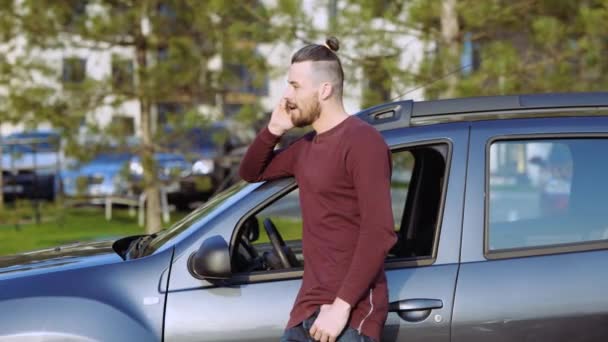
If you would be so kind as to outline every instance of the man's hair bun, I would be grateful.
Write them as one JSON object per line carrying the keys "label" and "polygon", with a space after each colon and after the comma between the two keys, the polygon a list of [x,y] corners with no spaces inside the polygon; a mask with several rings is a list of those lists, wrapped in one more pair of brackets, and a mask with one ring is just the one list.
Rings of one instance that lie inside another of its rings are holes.
{"label": "man's hair bun", "polygon": [[339,42],[337,38],[333,36],[326,38],[326,44],[332,51],[336,52],[338,51],[340,46]]}

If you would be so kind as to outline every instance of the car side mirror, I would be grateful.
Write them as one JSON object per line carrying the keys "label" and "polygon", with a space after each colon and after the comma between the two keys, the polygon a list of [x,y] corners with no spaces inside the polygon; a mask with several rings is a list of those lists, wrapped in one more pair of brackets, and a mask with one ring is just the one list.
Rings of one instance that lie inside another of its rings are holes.
{"label": "car side mirror", "polygon": [[197,252],[193,253],[189,258],[188,263],[189,270],[194,277],[207,280],[212,283],[217,283],[228,279],[232,276],[229,246],[222,236],[216,235],[205,240],[201,245]]}

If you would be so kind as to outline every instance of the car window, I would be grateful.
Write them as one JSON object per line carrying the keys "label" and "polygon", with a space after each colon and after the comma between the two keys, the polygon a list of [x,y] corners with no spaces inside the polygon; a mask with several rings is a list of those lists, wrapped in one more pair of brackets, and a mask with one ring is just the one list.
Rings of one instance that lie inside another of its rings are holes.
{"label": "car window", "polygon": [[489,199],[487,207],[487,247],[490,252],[500,250],[518,248],[530,248],[597,241],[608,239],[608,211],[605,210],[604,197],[608,190],[608,161],[602,156],[608,145],[608,140],[596,139],[553,139],[549,140],[501,141],[492,143],[489,150]]}
{"label": "car window", "polygon": [[171,241],[183,234],[187,230],[203,225],[207,217],[213,216],[222,205],[228,205],[239,199],[240,192],[250,184],[244,181],[239,181],[230,187],[212,197],[198,208],[176,223],[168,229],[164,229],[157,233],[155,238],[150,243],[146,249],[146,255],[152,253]]}
{"label": "car window", "polygon": [[[445,172],[445,160],[444,156],[447,146],[443,146],[443,150],[432,147],[422,147],[396,151],[392,155],[392,171],[391,186],[392,208],[395,225],[395,230],[399,237],[399,241],[388,254],[387,261],[432,256],[433,244],[436,235],[443,181]],[[264,227],[264,221],[270,219],[297,260],[293,263],[299,268],[306,262],[302,254],[302,216],[299,199],[299,190],[295,188],[256,213],[250,214],[241,228],[233,261],[236,270],[242,272],[263,271],[283,268],[270,243]]]}
{"label": "car window", "polygon": [[434,254],[441,218],[441,211],[447,167],[447,157],[449,148],[447,144],[436,144],[438,145],[419,146],[393,152],[393,167],[391,192],[393,204],[393,211],[398,239],[389,253],[387,261],[397,261],[411,259],[426,259],[431,260]]}
{"label": "car window", "polygon": [[249,258],[243,263],[236,267],[240,270],[257,271],[276,269],[282,269],[280,261],[274,251],[264,228],[265,220],[270,219],[281,236],[287,245],[294,253],[297,262],[290,263],[296,267],[303,266],[304,262],[302,252],[302,217],[299,199],[299,189],[296,188],[265,208],[256,215],[251,217],[250,220],[255,220],[258,227],[259,225],[259,237],[251,241],[251,245],[256,251],[252,253],[258,256],[257,265],[253,265],[253,269]]}

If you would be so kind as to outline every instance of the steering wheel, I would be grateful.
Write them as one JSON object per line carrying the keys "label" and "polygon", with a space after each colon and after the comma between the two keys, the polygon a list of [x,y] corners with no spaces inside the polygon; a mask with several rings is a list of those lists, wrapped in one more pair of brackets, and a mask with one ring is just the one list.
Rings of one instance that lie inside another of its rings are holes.
{"label": "steering wheel", "polygon": [[265,218],[263,224],[264,222],[264,227],[270,240],[272,246],[280,261],[283,268],[289,268],[297,266],[297,260],[295,254],[285,243],[282,237],[276,228],[276,227],[270,218]]}

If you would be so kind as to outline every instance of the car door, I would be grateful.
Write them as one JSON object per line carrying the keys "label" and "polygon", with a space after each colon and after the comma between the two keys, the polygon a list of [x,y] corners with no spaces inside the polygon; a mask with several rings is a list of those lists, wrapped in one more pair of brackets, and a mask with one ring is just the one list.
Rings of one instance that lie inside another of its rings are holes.
{"label": "car door", "polygon": [[608,216],[605,204],[608,191],[608,160],[604,156],[608,143],[608,117],[580,117],[576,118],[541,118],[475,122],[472,127],[463,230],[461,261],[453,313],[452,341],[605,341],[608,334],[608,297],[604,294],[608,284],[605,267],[608,261]]}
{"label": "car door", "polygon": [[[460,239],[468,140],[468,123],[452,123],[411,128],[401,131],[386,132],[387,141],[393,150],[393,204],[402,210],[401,216],[395,215],[395,223],[401,222],[398,228],[399,241],[385,262],[389,288],[389,300],[391,308],[385,324],[382,341],[450,341],[453,297],[458,270]],[[400,183],[404,180],[398,174],[404,170],[399,162],[399,153],[410,153],[414,158],[410,178],[405,182],[409,185],[403,195],[398,194]]]}
{"label": "car door", "polygon": [[231,203],[227,209],[206,223],[205,227],[193,227],[205,230],[201,237],[191,242],[183,241],[186,246],[176,248],[174,261],[171,268],[169,278],[165,316],[164,336],[166,341],[267,341],[278,340],[287,321],[288,314],[300,284],[301,271],[271,271],[254,274],[241,272],[235,268],[232,281],[225,284],[219,284],[195,278],[189,270],[188,259],[206,239],[219,236],[229,243],[233,244],[233,239],[248,223],[257,221],[248,219],[289,191],[295,184],[291,178],[277,181],[264,183],[249,194]]}
{"label": "car door", "polygon": [[[386,132],[385,137],[393,152],[393,171],[392,188],[393,210],[399,241],[388,257],[385,265],[389,286],[391,309],[385,325],[383,341],[449,341],[453,297],[458,267],[461,225],[468,136],[468,126],[464,124],[448,124],[410,128]],[[187,258],[195,249],[187,250],[177,256],[172,267],[167,298],[165,336],[168,341],[270,341],[279,339],[288,320],[290,311],[300,286],[305,259],[301,252],[301,222],[297,186],[293,180],[287,179],[264,184],[232,209],[232,214],[217,218],[206,236],[220,235],[233,244],[233,281],[223,286],[196,279],[187,271]],[[249,236],[256,255],[265,257],[266,266],[273,264],[272,249],[267,242],[263,226],[266,218],[270,218],[296,256],[297,264],[288,269],[261,269],[255,265],[251,267],[239,253],[240,248],[237,243],[243,234]],[[245,233],[253,226],[257,227],[259,234]]]}

